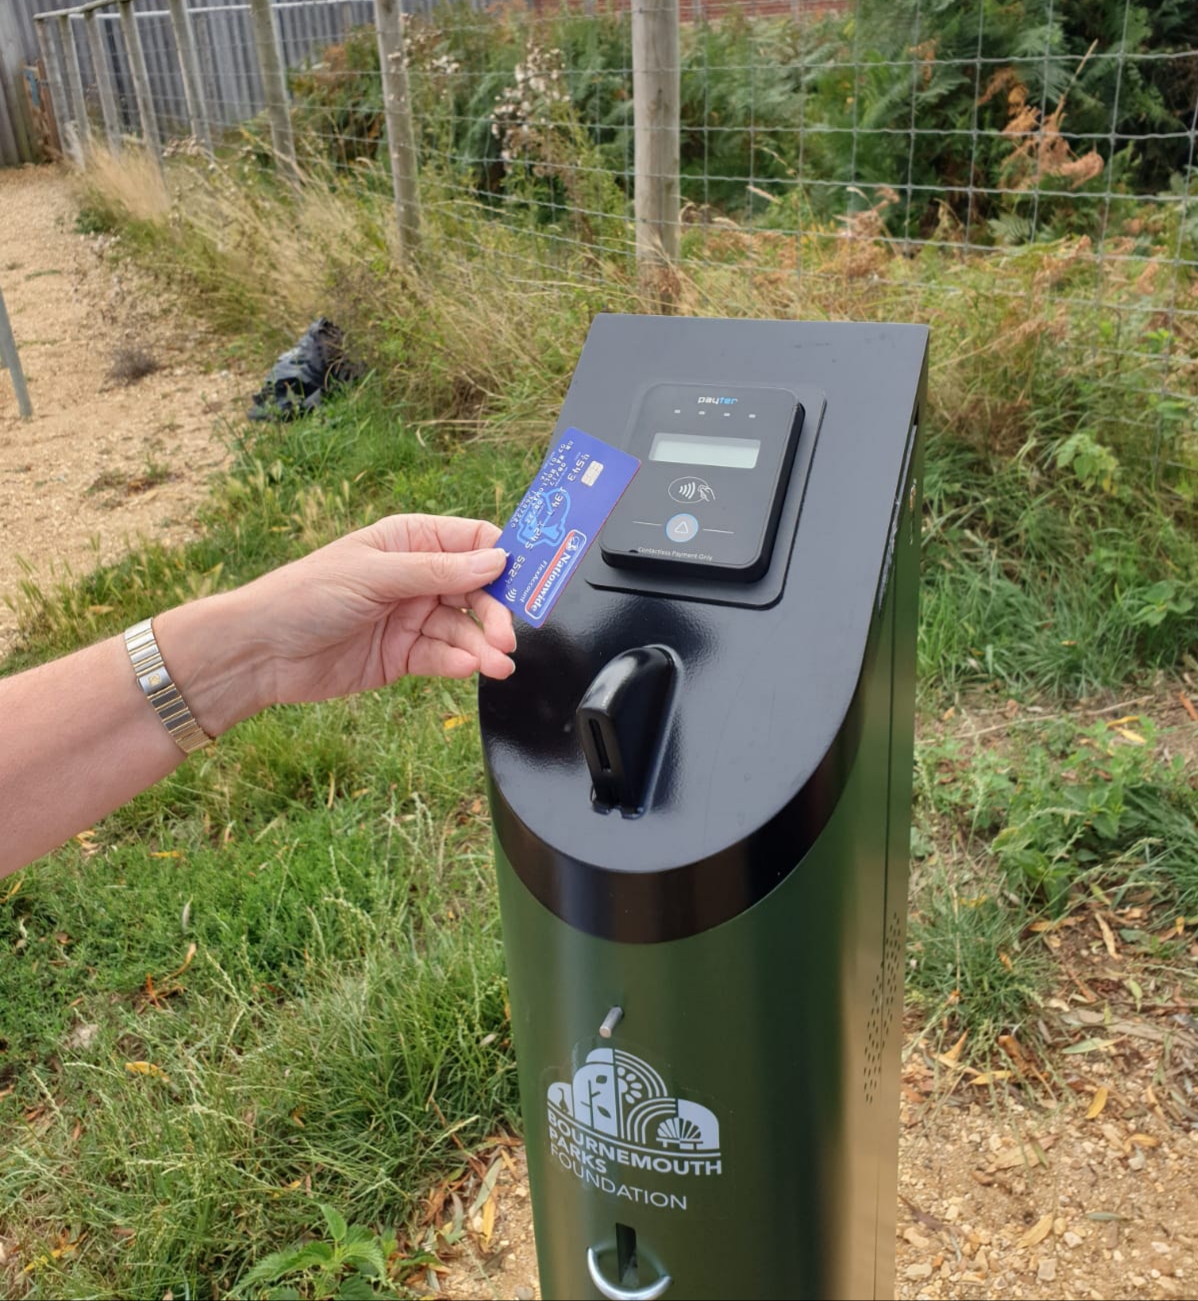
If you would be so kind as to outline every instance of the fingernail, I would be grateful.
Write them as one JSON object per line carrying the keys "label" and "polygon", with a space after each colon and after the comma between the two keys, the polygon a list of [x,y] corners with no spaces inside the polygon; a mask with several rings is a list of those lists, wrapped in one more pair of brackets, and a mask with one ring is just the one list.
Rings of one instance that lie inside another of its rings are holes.
{"label": "fingernail", "polygon": [[476,552],[471,556],[470,565],[472,572],[481,575],[494,575],[506,562],[506,553],[497,547]]}

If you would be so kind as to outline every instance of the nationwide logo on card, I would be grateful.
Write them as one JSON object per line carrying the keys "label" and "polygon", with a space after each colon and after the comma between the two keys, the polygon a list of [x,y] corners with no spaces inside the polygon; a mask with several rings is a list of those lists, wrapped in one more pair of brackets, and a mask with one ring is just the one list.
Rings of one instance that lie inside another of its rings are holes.
{"label": "nationwide logo on card", "polygon": [[[662,1208],[686,1210],[688,1195],[674,1182],[678,1178],[717,1176],[722,1173],[719,1122],[712,1110],[691,1101],[671,1096],[660,1074],[644,1060],[620,1049],[601,1048],[590,1051],[570,1082],[551,1083],[547,1095],[550,1152],[560,1165],[584,1182],[620,1197]],[[668,1176],[673,1190],[638,1186],[643,1177]]]}
{"label": "nationwide logo on card", "polygon": [[525,613],[534,621],[539,619],[543,611],[552,600],[557,586],[565,582],[571,570],[585,551],[588,537],[577,529],[569,531],[546,571],[539,580],[532,594],[524,604]]}

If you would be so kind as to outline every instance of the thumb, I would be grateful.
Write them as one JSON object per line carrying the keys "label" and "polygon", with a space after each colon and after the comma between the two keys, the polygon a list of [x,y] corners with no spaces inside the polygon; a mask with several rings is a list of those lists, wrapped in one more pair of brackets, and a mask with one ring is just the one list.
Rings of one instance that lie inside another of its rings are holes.
{"label": "thumb", "polygon": [[506,553],[497,547],[466,552],[422,552],[386,553],[388,564],[383,572],[386,580],[386,596],[391,599],[420,596],[464,595],[481,587],[499,576],[507,561]]}

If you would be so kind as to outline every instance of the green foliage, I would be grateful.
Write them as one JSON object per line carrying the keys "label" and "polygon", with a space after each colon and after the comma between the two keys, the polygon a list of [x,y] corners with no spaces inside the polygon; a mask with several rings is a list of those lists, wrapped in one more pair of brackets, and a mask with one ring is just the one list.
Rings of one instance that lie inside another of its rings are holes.
{"label": "green foliage", "polygon": [[341,1213],[332,1206],[322,1204],[319,1208],[324,1219],[329,1240],[311,1239],[267,1256],[248,1271],[235,1290],[240,1294],[264,1298],[268,1301],[297,1301],[308,1298],[318,1301],[366,1301],[375,1297],[400,1295],[387,1282],[387,1260],[399,1250],[394,1234],[380,1236],[364,1225],[349,1226]]}
{"label": "green foliage", "polygon": [[[804,115],[815,131],[806,153],[807,172],[865,188],[891,187],[901,200],[887,218],[902,234],[930,236],[943,219],[938,206],[946,202],[977,240],[990,220],[999,231],[1014,218],[1035,239],[1044,231],[1099,229],[1110,218],[1110,204],[1085,197],[1110,191],[1155,195],[1188,166],[1186,134],[1198,79],[1198,55],[1169,57],[1198,49],[1198,16],[1191,5],[1150,5],[1114,0],[1062,5],[1045,0],[863,0],[843,33],[837,57],[815,70],[805,85],[809,98]],[[1002,133],[1018,118],[1021,124],[1011,136]]]}
{"label": "green foliage", "polygon": [[[23,1137],[0,1149],[0,1217],[34,1269],[35,1294],[51,1296],[196,1294],[205,1278],[227,1293],[247,1266],[308,1231],[313,1196],[372,1226],[405,1226],[427,1179],[515,1116],[516,1099],[487,826],[478,803],[479,762],[477,729],[442,725],[473,710],[471,685],[409,681],[386,693],[313,708],[270,712],[52,858],[24,873],[0,904],[0,998],[5,1008],[0,1076],[0,1127]],[[59,1216],[90,1231],[87,1253],[59,1264],[50,1252]],[[49,1091],[56,1100],[50,1129],[28,1130],[20,1117]],[[136,1226],[140,1250],[130,1254],[112,1226]],[[150,1062],[159,1074],[130,1073],[129,1061]],[[71,1178],[59,1174],[68,1147]]]}
{"label": "green foliage", "polygon": [[1061,442],[1054,455],[1057,468],[1072,468],[1079,481],[1088,488],[1100,487],[1106,493],[1113,493],[1120,466],[1118,458],[1110,448],[1098,442],[1091,433],[1080,429]]}
{"label": "green foliage", "polygon": [[968,882],[941,874],[926,882],[916,899],[909,920],[908,994],[936,1019],[948,1017],[953,1025],[970,1031],[972,1055],[984,1059],[1000,1035],[1017,1031],[1037,1002],[1046,978],[1046,966],[1037,945],[1024,939],[1027,919],[1023,910],[998,897],[983,881]]}
{"label": "green foliage", "polygon": [[1116,909],[1129,892],[1151,891],[1184,914],[1198,901],[1198,787],[1193,769],[1168,753],[1168,740],[1146,720],[1127,718],[1095,723],[1027,715],[1014,720],[994,744],[969,743],[944,728],[931,728],[916,749],[915,811],[909,986],[933,1017],[970,1030],[972,1047],[984,1053],[1002,1033],[1016,1031],[1039,1001],[1047,976],[1047,957],[1028,925],[1093,895]]}
{"label": "green foliage", "polygon": [[288,73],[297,134],[309,158],[328,158],[340,169],[347,169],[360,159],[375,160],[386,154],[377,36],[373,26],[354,29],[340,42],[323,48],[319,61]]}
{"label": "green foliage", "polygon": [[1183,910],[1198,901],[1198,822],[1194,819],[1195,793],[1180,759],[1162,763],[1156,754],[1156,731],[1147,723],[1138,731],[1097,723],[1059,751],[1054,747],[1030,751],[1013,791],[1003,827],[992,844],[998,861],[1013,882],[1031,890],[1058,911],[1074,888],[1092,883],[1122,893],[1146,881],[1178,899]]}
{"label": "green foliage", "polygon": [[109,205],[102,202],[89,200],[80,206],[75,219],[75,230],[82,235],[109,234],[119,228],[121,215]]}
{"label": "green foliage", "polygon": [[[681,172],[683,201],[746,216],[801,184],[816,213],[827,219],[873,201],[876,186],[895,192],[886,221],[904,234],[929,236],[942,224],[946,204],[977,241],[991,231],[1003,238],[1039,238],[1044,229],[1100,229],[1113,215],[1108,192],[1150,195],[1166,190],[1188,165],[1187,134],[1198,74],[1198,16],[1183,0],[1154,5],[1105,0],[1063,6],[1044,0],[865,0],[848,19],[750,19],[735,5],[717,20],[684,26],[681,55]],[[631,39],[627,12],[484,15],[460,2],[408,20],[408,54],[414,110],[425,165],[510,213],[524,207],[542,224],[580,211],[619,216],[632,188]],[[319,64],[291,75],[297,121],[313,155],[329,156],[339,167],[384,157],[377,46],[372,29],[361,29],[322,53]],[[1012,136],[1003,132],[1018,116],[1023,124]]]}
{"label": "green foliage", "polygon": [[944,692],[968,683],[998,683],[1008,692],[1041,688],[1072,695],[1119,682],[1143,667],[1171,666],[1198,641],[1198,546],[1191,528],[1166,516],[1139,491],[1105,492],[1107,475],[1113,490],[1119,482],[1114,455],[1085,435],[1071,435],[1062,442],[1052,460],[1082,482],[1047,478],[1044,463],[1027,457],[1008,459],[963,445],[949,431],[933,430],[926,470],[923,583],[919,648],[922,680]]}

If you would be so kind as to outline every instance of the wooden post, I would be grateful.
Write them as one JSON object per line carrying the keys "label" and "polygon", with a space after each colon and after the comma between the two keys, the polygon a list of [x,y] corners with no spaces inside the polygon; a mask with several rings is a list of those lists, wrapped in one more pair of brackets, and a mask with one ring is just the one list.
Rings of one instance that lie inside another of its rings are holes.
{"label": "wooden post", "polygon": [[0,291],[0,360],[10,373],[16,394],[19,413],[22,419],[29,420],[32,415],[32,407],[25,378],[4,301],[2,291]]}
{"label": "wooden post", "polygon": [[63,154],[82,167],[82,158],[76,133],[73,129],[63,76],[62,60],[56,31],[46,20],[35,23],[46,70],[52,108]]}
{"label": "wooden post", "polygon": [[30,61],[15,7],[0,4],[0,116],[4,116],[4,104],[8,105],[8,115],[16,154],[13,160],[33,161],[38,153],[33,121],[33,111],[25,90],[22,66]]}
{"label": "wooden post", "polygon": [[100,102],[109,150],[115,155],[121,152],[122,142],[120,121],[116,98],[111,62],[103,34],[100,29],[96,11],[92,10],[85,14],[85,25]]}
{"label": "wooden post", "polygon": [[72,115],[77,135],[79,151],[85,156],[91,147],[90,128],[77,44],[71,25],[70,15],[59,15],[57,21],[72,109]]}
{"label": "wooden post", "polygon": [[409,258],[419,243],[420,223],[418,184],[418,158],[413,127],[403,27],[402,0],[374,0],[384,106],[397,223],[399,231],[401,259]]}
{"label": "wooden post", "polygon": [[636,253],[641,290],[662,311],[671,309],[678,286],[674,269],[679,253],[680,209],[680,65],[679,0],[633,0],[632,25]]}
{"label": "wooden post", "polygon": [[144,141],[165,181],[160,134],[142,44],[135,14],[132,9],[132,0],[119,0],[120,21],[126,47]]}
{"label": "wooden post", "polygon": [[341,39],[344,40],[349,34],[353,27],[353,9],[350,0],[342,0],[339,11],[341,18]]}
{"label": "wooden post", "polygon": [[208,154],[212,155],[212,144],[202,77],[198,59],[190,9],[185,0],[169,0],[172,25],[177,47],[192,134]]}
{"label": "wooden post", "polygon": [[253,25],[255,46],[271,128],[272,140],[276,161],[290,180],[298,180],[298,168],[290,114],[289,99],[280,48],[280,36],[276,15],[270,0],[249,0]]}

